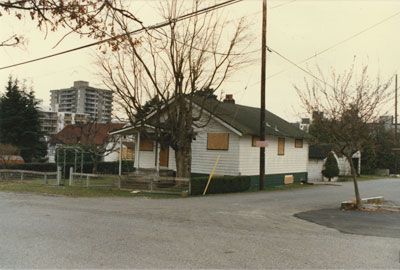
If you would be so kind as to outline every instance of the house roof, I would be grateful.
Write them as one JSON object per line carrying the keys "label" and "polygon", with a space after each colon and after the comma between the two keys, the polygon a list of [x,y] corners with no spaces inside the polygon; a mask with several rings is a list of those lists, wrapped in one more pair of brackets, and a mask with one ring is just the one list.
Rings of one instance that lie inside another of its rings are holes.
{"label": "house roof", "polygon": [[[253,135],[258,136],[260,133],[260,108],[257,108],[230,103],[221,102],[213,99],[205,99],[202,97],[193,97],[193,102],[218,119],[224,122],[234,130],[246,135]],[[265,115],[266,122],[265,133],[267,135],[297,138],[312,139],[312,136],[306,133],[287,121],[266,110]],[[137,129],[139,127],[134,125],[111,133],[112,134],[125,134]],[[150,114],[145,121],[149,124],[148,120],[155,116],[154,114]]]}
{"label": "house roof", "polygon": [[326,144],[315,144],[309,146],[309,158],[318,159],[323,159],[327,157],[328,153],[332,151],[332,147],[330,145]]}
{"label": "house roof", "polygon": [[[251,135],[260,135],[260,108],[245,106],[232,103],[221,102],[213,99],[204,100],[203,98],[194,98],[194,103],[208,111],[210,113],[244,134]],[[312,136],[299,129],[290,123],[276,115],[266,110],[265,115],[266,122],[265,133],[267,135],[311,139]]]}
{"label": "house roof", "polygon": [[50,143],[54,144],[58,143],[65,144],[79,144],[77,143],[86,144],[92,144],[101,145],[106,143],[110,137],[109,132],[119,129],[123,128],[125,124],[117,123],[108,123],[104,124],[100,123],[94,124],[75,124],[67,126],[53,137]]}

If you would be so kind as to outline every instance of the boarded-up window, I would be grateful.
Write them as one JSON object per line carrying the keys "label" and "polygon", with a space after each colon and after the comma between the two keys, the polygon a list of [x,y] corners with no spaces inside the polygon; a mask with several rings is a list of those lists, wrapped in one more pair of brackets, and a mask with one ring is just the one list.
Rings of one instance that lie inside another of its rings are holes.
{"label": "boarded-up window", "polygon": [[295,147],[298,148],[303,148],[303,139],[295,139]]}
{"label": "boarded-up window", "polygon": [[153,141],[150,139],[145,137],[141,137],[140,140],[140,151],[153,151]]}
{"label": "boarded-up window", "polygon": [[260,137],[256,136],[253,136],[252,139],[252,147],[256,147],[256,142],[259,141],[260,141]]}
{"label": "boarded-up window", "polygon": [[227,133],[208,133],[207,136],[207,150],[228,150],[229,144],[229,134]]}
{"label": "boarded-up window", "polygon": [[284,184],[293,184],[294,182],[294,176],[292,175],[285,175],[284,180]]}
{"label": "boarded-up window", "polygon": [[278,138],[278,155],[284,155],[285,145],[285,138]]}

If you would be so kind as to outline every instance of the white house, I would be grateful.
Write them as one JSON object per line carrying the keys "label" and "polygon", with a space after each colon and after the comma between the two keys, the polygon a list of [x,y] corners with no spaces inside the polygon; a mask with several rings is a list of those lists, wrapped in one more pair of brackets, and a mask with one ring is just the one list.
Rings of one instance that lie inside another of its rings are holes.
{"label": "white house", "polygon": [[[257,188],[259,181],[259,148],[255,146],[259,137],[260,109],[236,104],[232,98],[226,99],[223,103],[213,99],[202,102],[195,98],[195,108],[193,114],[197,115],[203,108],[202,120],[208,122],[204,128],[195,128],[196,136],[192,143],[192,176],[204,176],[210,174],[216,161],[218,154],[220,159],[215,171],[217,175],[249,175],[252,179],[252,186]],[[307,140],[310,136],[286,121],[266,110],[266,139],[268,143],[266,150],[266,185],[281,185],[285,183],[307,181],[308,151],[308,144]],[[132,135],[136,136],[135,164],[136,168],[176,170],[174,150],[168,146],[161,146],[141,134],[137,126],[129,126],[109,134]],[[147,124],[147,132],[151,132],[152,126]]]}
{"label": "white house", "polygon": [[[332,149],[329,145],[325,144],[320,144],[316,145],[311,145],[309,152],[308,177],[308,181],[323,181],[328,179],[323,177],[322,172],[325,163],[327,158],[328,153],[332,151]],[[337,161],[339,169],[339,176],[347,176],[351,175],[351,169],[350,164],[347,159],[347,158],[343,156],[338,156],[335,152],[334,155]],[[358,150],[352,157],[357,173],[360,174],[361,170],[361,154]]]}

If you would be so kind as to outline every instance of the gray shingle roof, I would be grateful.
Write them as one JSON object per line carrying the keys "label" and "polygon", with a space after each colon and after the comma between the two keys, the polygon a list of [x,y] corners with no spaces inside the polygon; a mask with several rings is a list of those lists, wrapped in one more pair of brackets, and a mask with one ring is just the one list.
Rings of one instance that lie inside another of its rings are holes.
{"label": "gray shingle roof", "polygon": [[[240,105],[232,103],[226,103],[211,99],[205,100],[205,101],[201,98],[194,98],[194,103],[202,107],[210,113],[222,120],[242,133],[246,135],[260,135],[260,109],[252,107]],[[267,125],[265,131],[267,135],[287,137],[298,138],[311,139],[311,136],[278,116],[266,110],[265,115]]]}

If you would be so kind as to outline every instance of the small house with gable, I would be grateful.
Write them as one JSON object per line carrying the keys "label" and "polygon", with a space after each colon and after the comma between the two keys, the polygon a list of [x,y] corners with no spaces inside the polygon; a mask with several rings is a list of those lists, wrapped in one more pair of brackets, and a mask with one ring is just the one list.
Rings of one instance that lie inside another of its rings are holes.
{"label": "small house with gable", "polygon": [[[205,101],[201,98],[193,98],[194,108],[193,115],[200,115],[207,124],[201,128],[193,126],[196,135],[192,143],[192,157],[191,170],[192,176],[204,176],[210,174],[216,161],[218,155],[221,156],[215,170],[215,174],[232,176],[243,175],[251,176],[251,187],[259,187],[259,165],[260,151],[258,145],[260,129],[260,109],[236,104],[231,94],[222,102],[212,99]],[[265,111],[266,123],[265,131],[267,144],[266,151],[266,169],[265,186],[283,185],[285,183],[299,183],[307,180],[309,140],[309,135],[288,122],[269,111]],[[131,135],[136,136],[135,161],[135,168],[139,168],[176,171],[174,150],[167,145],[163,145],[149,138],[136,126],[127,126],[110,134]],[[152,128],[151,121],[145,121],[148,134]]]}

